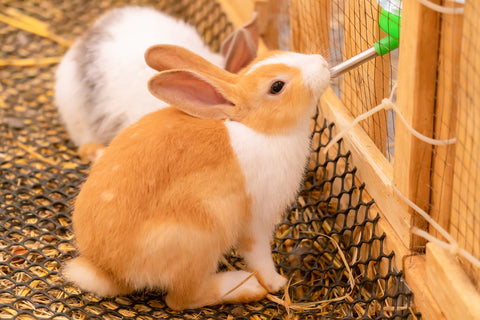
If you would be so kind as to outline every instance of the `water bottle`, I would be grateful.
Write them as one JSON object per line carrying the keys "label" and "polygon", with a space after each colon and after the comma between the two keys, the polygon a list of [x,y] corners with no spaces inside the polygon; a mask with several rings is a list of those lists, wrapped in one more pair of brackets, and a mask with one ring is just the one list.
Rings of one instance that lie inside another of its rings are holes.
{"label": "water bottle", "polygon": [[397,16],[401,16],[402,3],[401,0],[377,0],[378,5],[383,9]]}

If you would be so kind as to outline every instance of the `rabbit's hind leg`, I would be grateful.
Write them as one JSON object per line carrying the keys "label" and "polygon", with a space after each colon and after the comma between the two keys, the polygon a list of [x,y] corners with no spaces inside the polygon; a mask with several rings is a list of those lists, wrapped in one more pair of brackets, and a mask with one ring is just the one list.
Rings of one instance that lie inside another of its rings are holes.
{"label": "rabbit's hind leg", "polygon": [[[266,296],[267,292],[259,283],[256,278],[249,273],[244,271],[228,271],[214,274],[204,280],[202,285],[196,288],[190,287],[187,293],[185,290],[188,283],[179,284],[169,292],[166,298],[166,302],[169,307],[176,310],[199,308],[208,305],[213,305],[225,303],[246,303],[260,300]],[[186,279],[189,284],[195,283],[197,281],[189,281]]]}

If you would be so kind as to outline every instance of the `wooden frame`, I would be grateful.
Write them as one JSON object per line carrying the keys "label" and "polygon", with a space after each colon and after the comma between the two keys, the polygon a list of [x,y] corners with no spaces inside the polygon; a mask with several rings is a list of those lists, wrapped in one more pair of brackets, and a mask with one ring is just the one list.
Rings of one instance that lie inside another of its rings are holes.
{"label": "wooden frame", "polygon": [[[452,188],[460,188],[461,181],[471,181],[457,165],[453,166],[456,146],[440,146],[435,148],[418,140],[409,133],[403,123],[396,123],[395,159],[393,168],[379,158],[380,150],[372,150],[372,141],[356,127],[344,137],[345,145],[353,154],[360,179],[367,183],[367,189],[374,197],[384,217],[394,226],[396,235],[410,248],[426,245],[423,239],[409,237],[409,227],[414,225],[423,229],[427,228],[426,222],[420,218],[404,203],[392,201],[390,183],[393,171],[393,182],[403,194],[428,212],[432,203],[437,206],[432,215],[447,231],[452,210]],[[410,125],[425,135],[439,139],[447,139],[457,135],[460,142],[467,143],[468,136],[457,128],[456,101],[451,97],[438,95],[446,90],[455,93],[460,73],[475,72],[479,67],[465,66],[447,77],[443,74],[437,79],[437,72],[447,68],[454,69],[450,64],[459,64],[459,53],[452,49],[460,45],[461,37],[446,28],[447,23],[461,29],[461,17],[446,17],[440,25],[439,13],[424,7],[417,1],[404,2],[403,15],[409,18],[403,20],[399,70],[397,107]],[[426,256],[407,257],[405,252],[396,242],[393,246],[397,255],[405,256],[403,265],[407,280],[417,297],[416,302],[425,319],[475,319],[480,313],[480,296],[455,257],[432,243],[427,245]],[[353,119],[330,92],[323,97],[325,116],[341,128],[349,126]],[[475,92],[473,100],[460,102],[463,107],[479,105],[480,95]],[[442,123],[433,115],[449,113],[448,121]],[[473,30],[464,29],[464,37],[473,37]],[[469,156],[480,162],[480,153],[475,152]],[[476,130],[472,140],[480,142],[479,130]],[[458,199],[453,195],[453,206],[460,206]],[[476,192],[470,196],[479,200],[480,193]],[[462,115],[474,114],[471,109]],[[470,190],[480,190],[472,184]],[[471,15],[479,11],[478,10],[469,10]],[[402,227],[402,223],[407,221],[407,227]],[[464,88],[472,83],[463,83]],[[436,51],[440,47],[440,58]],[[435,193],[439,189],[444,193]],[[471,60],[480,61],[479,57]],[[393,236],[389,232],[387,238]]]}
{"label": "wooden frame", "polygon": [[[427,243],[427,250],[425,268],[426,272],[427,287],[441,307],[446,319],[452,319],[473,320],[478,319],[480,312],[480,295],[477,291],[459,264],[456,258],[449,252],[433,243]],[[416,293],[423,292],[423,290]]]}
{"label": "wooden frame", "polygon": [[[328,53],[329,47],[329,23],[330,1],[306,0],[291,0],[290,6],[291,42],[292,47],[296,50],[305,53],[319,53],[324,54]],[[299,22],[309,27],[310,33],[304,33],[300,27]],[[321,19],[316,20],[316,19],[314,19],[320,15]]]}

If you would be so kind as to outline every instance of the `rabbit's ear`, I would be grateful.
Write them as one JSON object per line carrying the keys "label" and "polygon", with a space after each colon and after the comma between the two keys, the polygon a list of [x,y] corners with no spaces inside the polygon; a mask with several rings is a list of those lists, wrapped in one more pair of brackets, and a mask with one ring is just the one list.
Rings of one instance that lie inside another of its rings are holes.
{"label": "rabbit's ear", "polygon": [[167,45],[155,45],[149,48],[145,53],[145,60],[148,65],[154,69],[161,72],[163,71],[175,69],[184,69],[193,70],[200,73],[217,77],[224,79],[226,81],[232,81],[233,75],[226,71],[214,65],[202,57],[182,47],[173,45]]}
{"label": "rabbit's ear", "polygon": [[225,68],[228,72],[236,73],[246,66],[256,58],[258,48],[259,36],[259,30],[257,20],[258,13],[254,13],[252,20],[245,26],[233,32],[222,44],[221,53],[225,58],[226,61]]}
{"label": "rabbit's ear", "polygon": [[171,70],[159,73],[150,79],[149,84],[149,91],[156,97],[166,102],[172,106],[198,118],[213,119],[224,119],[231,118],[235,110],[235,105],[225,96],[229,96],[226,91],[233,91],[233,87],[229,84],[219,79],[210,79],[192,71],[186,70]]}

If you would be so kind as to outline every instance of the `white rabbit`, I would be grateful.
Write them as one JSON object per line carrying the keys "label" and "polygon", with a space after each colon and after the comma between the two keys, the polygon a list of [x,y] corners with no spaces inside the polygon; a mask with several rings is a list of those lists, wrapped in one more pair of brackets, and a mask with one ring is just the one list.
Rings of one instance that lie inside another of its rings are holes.
{"label": "white rabbit", "polygon": [[115,9],[101,16],[87,33],[74,43],[60,63],[56,75],[55,100],[61,118],[73,142],[78,146],[86,145],[78,151],[89,159],[97,148],[102,149],[122,130],[146,114],[166,106],[164,102],[153,97],[148,91],[146,83],[157,72],[148,67],[144,59],[144,52],[151,46],[157,44],[172,44],[182,46],[196,53],[216,65],[235,73],[255,58],[258,41],[258,33],[255,20],[232,34],[225,42],[222,48],[223,55],[212,52],[204,43],[194,28],[184,22],[151,8],[130,6]]}
{"label": "white rabbit", "polygon": [[[173,309],[195,308],[213,304],[247,302],[261,299],[268,293],[280,290],[287,280],[276,271],[271,255],[270,243],[275,225],[295,198],[302,180],[310,150],[310,124],[318,99],[328,86],[330,79],[327,63],[321,56],[275,51],[257,60],[237,74],[226,71],[185,49],[168,45],[159,45],[147,50],[146,60],[154,69],[164,69],[164,65],[189,64],[190,68],[168,69],[155,75],[148,84],[153,95],[172,105],[147,115],[115,137],[95,164],[75,203],[73,224],[79,256],[66,263],[63,275],[83,289],[104,296],[123,294],[145,288],[167,289],[166,304]],[[256,275],[241,285],[250,273],[243,271],[217,272],[218,261],[232,246],[237,246],[247,265],[248,270]]]}

